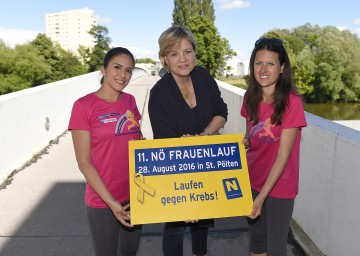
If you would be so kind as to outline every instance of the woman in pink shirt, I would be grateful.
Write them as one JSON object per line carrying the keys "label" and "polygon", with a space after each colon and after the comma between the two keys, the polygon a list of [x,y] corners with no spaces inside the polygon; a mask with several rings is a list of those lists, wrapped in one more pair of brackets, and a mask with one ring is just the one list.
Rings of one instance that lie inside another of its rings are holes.
{"label": "woman in pink shirt", "polygon": [[248,219],[250,234],[250,249],[251,255],[274,255],[281,256],[286,255],[287,238],[291,220],[295,198],[298,192],[299,174],[299,155],[301,135],[301,128],[307,126],[301,97],[296,92],[293,80],[293,73],[290,62],[282,40],[275,38],[260,38],[256,43],[250,59],[250,71],[249,86],[244,96],[244,100],[241,110],[241,115],[246,118],[247,130],[243,142],[247,150],[247,159],[251,185],[253,192],[254,203],[252,212]]}
{"label": "woman in pink shirt", "polygon": [[141,117],[133,96],[122,91],[129,83],[135,64],[134,57],[130,51],[121,47],[117,47],[108,51],[101,67],[102,78],[100,88],[96,91],[78,99],[74,104],[68,129],[71,130],[76,157],[79,168],[86,180],[85,202],[87,206],[87,211],[95,249],[97,256],[117,256],[119,251],[121,255],[136,255],[139,244],[141,232],[141,226],[132,226],[130,222],[129,199],[129,174],[128,141],[141,139],[141,135],[139,121]]}

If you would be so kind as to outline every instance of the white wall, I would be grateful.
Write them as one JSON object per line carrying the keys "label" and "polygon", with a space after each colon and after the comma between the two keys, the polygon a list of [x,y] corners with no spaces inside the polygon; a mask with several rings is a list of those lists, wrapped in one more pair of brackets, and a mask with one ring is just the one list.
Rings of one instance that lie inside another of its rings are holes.
{"label": "white wall", "polygon": [[221,93],[222,97],[228,106],[228,119],[224,129],[222,129],[221,133],[227,133],[225,134],[236,133],[242,133],[244,136],[246,126],[245,119],[240,116],[240,110],[242,103],[245,90],[226,83],[221,81],[217,80]]}
{"label": "white wall", "polygon": [[[92,73],[20,91],[0,96],[0,118],[1,122],[0,131],[0,184],[13,172],[17,169],[20,168],[36,154],[45,148],[53,140],[66,131],[74,101],[80,97],[90,92],[95,91],[100,87],[99,82],[101,78],[100,73],[97,71]],[[144,70],[136,69],[132,76],[132,80],[147,74]],[[49,130],[46,129],[46,119],[49,119]]]}
{"label": "white wall", "polygon": [[[76,77],[20,91],[0,96],[0,117],[2,121],[0,136],[0,155],[1,159],[0,164],[0,182],[4,179],[16,169],[20,167],[37,153],[47,146],[51,140],[55,139],[66,130],[73,102],[77,98],[86,92],[95,90],[98,86],[98,71],[90,74]],[[49,131],[45,127],[46,117],[49,119]]]}
{"label": "white wall", "polygon": [[300,191],[295,203],[294,219],[322,252],[326,255],[331,256],[341,256],[359,255],[358,243],[360,239],[360,203],[359,199],[360,191],[360,131],[355,130],[311,114],[306,114],[308,125],[303,131],[301,146],[300,187]]}

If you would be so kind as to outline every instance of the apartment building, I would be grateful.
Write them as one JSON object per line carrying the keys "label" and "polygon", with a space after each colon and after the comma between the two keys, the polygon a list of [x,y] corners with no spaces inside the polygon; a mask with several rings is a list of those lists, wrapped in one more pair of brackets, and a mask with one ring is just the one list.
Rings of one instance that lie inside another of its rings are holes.
{"label": "apartment building", "polygon": [[94,44],[92,36],[88,32],[92,27],[93,25],[97,25],[96,18],[94,14],[94,11],[88,8],[83,8],[83,9],[63,11],[55,13],[46,14],[46,36],[47,36],[54,41],[59,43],[62,48],[69,50],[77,54],[79,46],[82,45],[88,47],[93,47]]}

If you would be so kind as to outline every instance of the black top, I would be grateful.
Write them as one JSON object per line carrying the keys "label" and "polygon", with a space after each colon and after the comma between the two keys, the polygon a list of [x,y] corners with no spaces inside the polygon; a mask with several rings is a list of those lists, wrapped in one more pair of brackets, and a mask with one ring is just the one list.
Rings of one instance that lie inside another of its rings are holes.
{"label": "black top", "polygon": [[150,91],[150,95],[148,109],[150,120],[152,127],[154,139],[165,138],[176,138],[186,134],[194,135],[199,134],[208,126],[214,116],[222,116],[226,120],[228,115],[227,106],[221,97],[221,93],[215,80],[206,69],[196,66],[191,73],[191,77],[196,98],[197,105],[191,109],[184,99],[178,86],[171,73],[166,73],[154,86]]}

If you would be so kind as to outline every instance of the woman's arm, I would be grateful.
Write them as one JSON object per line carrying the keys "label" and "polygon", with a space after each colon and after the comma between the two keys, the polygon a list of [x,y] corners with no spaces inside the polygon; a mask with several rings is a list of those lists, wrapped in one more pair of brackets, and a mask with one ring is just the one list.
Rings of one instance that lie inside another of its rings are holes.
{"label": "woman's arm", "polygon": [[298,133],[298,128],[292,128],[288,129],[283,129],[280,140],[280,144],[276,159],[272,167],[264,185],[259,194],[255,199],[252,212],[249,217],[254,219],[261,215],[262,207],[265,200],[268,195],[269,194],[281,175],[286,165],[294,144]]}
{"label": "woman's arm", "polygon": [[91,146],[90,139],[90,132],[82,130],[72,130],[71,133],[76,157],[79,169],[83,174],[87,182],[91,187],[109,207],[113,212],[115,216],[123,225],[129,227],[133,226],[126,221],[130,219],[130,214],[125,210],[129,207],[122,207],[119,202],[114,199],[106,187],[101,178],[99,174],[91,162],[90,155]]}
{"label": "woman's arm", "polygon": [[[166,92],[159,90],[162,88],[154,87],[150,92],[148,107],[148,112],[153,133],[153,139],[168,138],[173,138],[180,137],[175,126],[171,123],[169,113],[169,108],[173,109],[172,106],[166,106],[166,102],[165,104],[163,99],[170,96],[163,96],[168,94],[167,90]],[[174,112],[173,115],[177,115]]]}
{"label": "woman's arm", "polygon": [[221,128],[223,128],[226,122],[226,119],[222,116],[214,116],[210,123],[208,125],[203,131],[200,135],[213,135],[218,133]]}
{"label": "woman's arm", "polygon": [[246,149],[250,148],[251,144],[249,134],[248,122],[246,119],[246,131],[242,141],[242,145],[243,143],[245,148]]}

